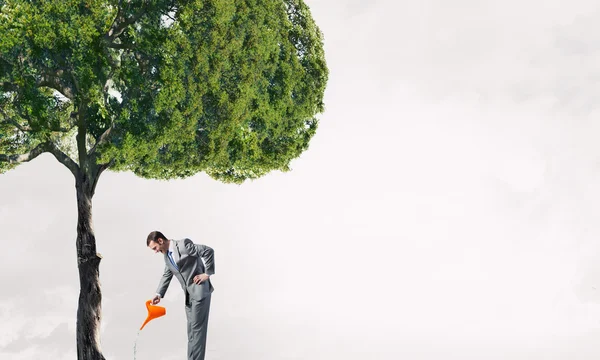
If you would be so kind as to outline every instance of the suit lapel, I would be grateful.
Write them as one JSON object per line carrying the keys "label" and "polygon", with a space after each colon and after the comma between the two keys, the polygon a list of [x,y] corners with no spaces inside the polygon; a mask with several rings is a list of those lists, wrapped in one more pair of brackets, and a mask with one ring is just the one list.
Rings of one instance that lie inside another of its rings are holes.
{"label": "suit lapel", "polygon": [[178,263],[181,257],[181,251],[179,247],[179,242],[174,240],[174,245],[175,251],[173,252],[173,256],[175,263]]}
{"label": "suit lapel", "polygon": [[[177,265],[178,262],[181,257],[181,253],[179,247],[178,241],[174,240],[170,240],[174,243],[173,259]],[[164,260],[166,264],[174,270],[176,270],[173,266],[169,258],[167,253],[165,253],[164,256]]]}

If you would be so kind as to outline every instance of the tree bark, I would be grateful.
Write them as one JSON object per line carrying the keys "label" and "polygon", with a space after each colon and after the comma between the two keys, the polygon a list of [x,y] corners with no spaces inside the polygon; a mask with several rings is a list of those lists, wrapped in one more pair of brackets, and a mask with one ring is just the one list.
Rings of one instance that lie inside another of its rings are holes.
{"label": "tree bark", "polygon": [[80,281],[80,291],[77,315],[77,326],[76,333],[78,360],[106,360],[101,352],[100,341],[101,304],[102,299],[99,278],[99,266],[101,257],[96,251],[96,244],[92,221],[92,199],[96,182],[89,178],[85,172],[81,171],[76,175],[77,204],[78,210],[77,235],[76,243]]}

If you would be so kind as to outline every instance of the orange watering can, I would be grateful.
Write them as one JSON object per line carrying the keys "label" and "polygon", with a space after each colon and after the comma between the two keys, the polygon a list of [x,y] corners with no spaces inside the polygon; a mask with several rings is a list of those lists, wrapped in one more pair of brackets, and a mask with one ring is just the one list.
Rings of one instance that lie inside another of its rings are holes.
{"label": "orange watering can", "polygon": [[150,321],[166,314],[166,310],[164,307],[152,305],[151,300],[147,300],[146,302],[146,306],[148,311],[148,315],[146,319],[140,329],[141,331],[145,325]]}

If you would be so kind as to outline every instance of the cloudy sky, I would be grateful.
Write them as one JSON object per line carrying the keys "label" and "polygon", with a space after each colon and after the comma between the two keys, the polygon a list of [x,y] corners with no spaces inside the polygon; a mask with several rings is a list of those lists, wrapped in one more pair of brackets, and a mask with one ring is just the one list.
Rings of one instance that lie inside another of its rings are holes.
{"label": "cloudy sky", "polygon": [[[600,109],[596,103],[600,88],[600,6],[595,0],[459,0],[447,1],[307,0],[324,35],[330,76],[320,128],[308,151],[294,162],[292,173],[276,173],[241,186],[220,184],[201,174],[187,180],[166,182],[143,180],[126,173],[104,173],[94,199],[94,221],[99,251],[104,258],[100,270],[104,296],[102,346],[108,360],[132,359],[137,332],[147,314],[143,303],[153,295],[163,270],[162,258],[145,248],[146,233],[157,228],[173,239],[186,237],[215,248],[216,270],[209,328],[207,360],[510,359],[598,359],[600,330],[600,159]],[[0,358],[15,360],[43,359],[76,360],[74,329],[79,287],[75,254],[76,209],[74,184],[70,173],[47,154],[0,177],[0,224],[4,246],[0,254]],[[185,358],[186,328],[182,292],[175,281],[163,301],[168,315],[149,323],[140,334],[137,344],[137,360]]]}

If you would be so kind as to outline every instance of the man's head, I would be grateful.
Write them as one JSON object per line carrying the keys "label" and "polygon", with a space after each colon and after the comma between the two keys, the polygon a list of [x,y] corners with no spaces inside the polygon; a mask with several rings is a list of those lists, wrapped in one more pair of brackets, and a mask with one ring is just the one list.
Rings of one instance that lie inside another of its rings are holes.
{"label": "man's head", "polygon": [[147,246],[156,253],[160,252],[164,254],[167,253],[169,246],[169,240],[159,231],[152,231],[147,238]]}

